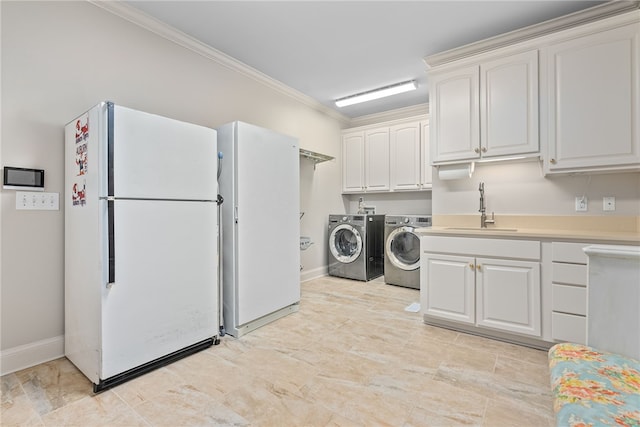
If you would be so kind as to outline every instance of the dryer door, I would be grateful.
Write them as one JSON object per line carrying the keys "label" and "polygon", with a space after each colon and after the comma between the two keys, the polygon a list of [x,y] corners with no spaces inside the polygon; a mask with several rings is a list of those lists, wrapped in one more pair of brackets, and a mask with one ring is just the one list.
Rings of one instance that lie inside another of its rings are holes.
{"label": "dryer door", "polygon": [[348,224],[341,224],[332,231],[329,238],[329,247],[332,254],[340,263],[350,263],[356,260],[362,251],[362,239],[360,234],[356,228]]}
{"label": "dryer door", "polygon": [[386,242],[386,254],[390,262],[396,267],[403,270],[408,271],[416,270],[419,266],[420,256],[420,241],[418,236],[414,232],[414,227],[405,226],[394,229],[389,235]]}

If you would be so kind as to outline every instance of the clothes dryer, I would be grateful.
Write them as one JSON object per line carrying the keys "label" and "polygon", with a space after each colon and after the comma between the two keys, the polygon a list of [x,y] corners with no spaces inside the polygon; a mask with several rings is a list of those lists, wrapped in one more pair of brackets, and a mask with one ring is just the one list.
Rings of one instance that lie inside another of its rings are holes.
{"label": "clothes dryer", "polygon": [[328,227],[329,236],[328,249],[328,255],[329,275],[363,281],[368,281],[383,275],[384,263],[384,215],[378,214],[362,214],[348,215],[330,215]]}
{"label": "clothes dryer", "polygon": [[420,288],[420,238],[415,232],[415,228],[430,227],[432,223],[430,215],[386,215],[385,220],[385,244],[384,273],[385,283],[418,289]]}

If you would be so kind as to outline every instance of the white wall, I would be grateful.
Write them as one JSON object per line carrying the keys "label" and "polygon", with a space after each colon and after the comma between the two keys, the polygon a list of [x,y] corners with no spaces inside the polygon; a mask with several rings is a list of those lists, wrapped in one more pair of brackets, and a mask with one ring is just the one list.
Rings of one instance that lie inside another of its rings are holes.
{"label": "white wall", "polygon": [[[480,181],[485,182],[485,199],[488,212],[495,212],[497,216],[501,214],[520,215],[587,215],[636,216],[640,215],[640,173],[552,176],[544,177],[537,161],[512,163],[493,163],[477,164],[471,179],[444,181],[437,179],[437,172],[433,174],[433,215],[458,214],[478,214],[479,204],[478,186]],[[585,194],[589,200],[587,212],[575,213],[575,197]],[[616,196],[616,212],[603,212],[602,196]]]}
{"label": "white wall", "polygon": [[[245,121],[297,137],[302,147],[337,157],[340,152],[340,120],[278,91],[139,27],[87,2],[11,2],[1,1],[2,59],[2,125],[1,164],[46,169],[46,191],[63,194],[63,125],[101,100],[110,100],[125,106],[211,127],[235,120]],[[42,358],[58,349],[64,332],[63,305],[64,272],[63,211],[15,211],[15,191],[3,190],[1,194],[1,340],[2,360],[21,358],[27,351],[42,349]],[[307,212],[301,222],[301,232],[314,235],[325,229],[327,214],[345,209],[340,192],[340,162],[336,160],[318,165],[314,172],[310,162],[302,167],[302,211]],[[321,271],[326,263],[326,248],[319,236],[314,246],[304,253],[302,259],[306,269]]]}
{"label": "white wall", "polygon": [[369,193],[356,195],[352,194],[344,196],[347,206],[346,213],[356,213],[358,210],[360,197],[364,198],[364,206],[375,206],[375,214],[401,215],[405,214],[410,215],[425,214],[430,215],[432,211],[432,195],[431,191],[420,191],[416,192]]}

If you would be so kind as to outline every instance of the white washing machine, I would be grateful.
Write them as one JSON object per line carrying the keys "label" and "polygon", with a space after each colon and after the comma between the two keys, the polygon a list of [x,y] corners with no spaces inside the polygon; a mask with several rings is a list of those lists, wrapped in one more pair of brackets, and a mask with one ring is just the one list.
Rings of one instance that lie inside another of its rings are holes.
{"label": "white washing machine", "polygon": [[431,215],[387,215],[385,219],[385,243],[384,276],[385,282],[389,284],[419,289],[420,285],[420,240],[418,235],[414,232],[416,228],[428,227],[432,226]]}
{"label": "white washing machine", "polygon": [[329,275],[364,281],[368,281],[384,275],[384,215],[368,214],[348,214],[346,215],[330,215],[328,227],[329,234],[328,253],[328,263]]}

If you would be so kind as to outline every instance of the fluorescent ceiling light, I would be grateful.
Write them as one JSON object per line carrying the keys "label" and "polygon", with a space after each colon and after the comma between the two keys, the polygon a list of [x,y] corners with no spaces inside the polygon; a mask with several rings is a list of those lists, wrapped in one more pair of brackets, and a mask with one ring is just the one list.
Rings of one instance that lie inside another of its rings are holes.
{"label": "fluorescent ceiling light", "polygon": [[417,84],[414,80],[405,82],[384,87],[370,91],[350,96],[336,100],[335,103],[337,107],[343,107],[389,96],[417,89]]}

